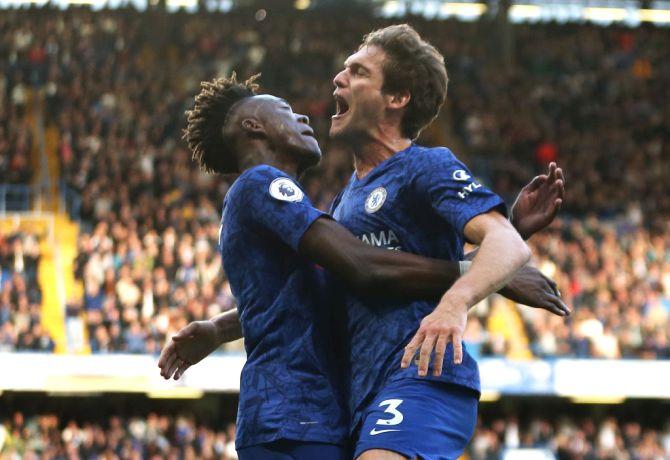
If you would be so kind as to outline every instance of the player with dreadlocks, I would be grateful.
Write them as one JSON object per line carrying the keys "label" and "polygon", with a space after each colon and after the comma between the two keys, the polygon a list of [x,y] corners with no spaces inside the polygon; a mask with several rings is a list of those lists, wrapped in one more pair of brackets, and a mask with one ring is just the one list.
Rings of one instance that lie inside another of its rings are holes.
{"label": "player with dreadlocks", "polygon": [[[224,342],[244,336],[247,359],[241,377],[236,446],[240,459],[340,459],[351,457],[347,447],[348,421],[340,389],[343,380],[337,354],[333,345],[346,341],[337,335],[338,298],[329,287],[341,281],[347,288],[366,295],[434,298],[441,295],[459,275],[459,262],[427,259],[411,254],[374,248],[361,242],[327,215],[314,208],[296,180],[300,173],[319,162],[321,151],[306,116],[294,113],[286,101],[273,95],[259,95],[255,77],[239,83],[234,75],[203,83],[192,110],[188,111],[188,125],[184,136],[196,162],[206,171],[218,173],[240,173],[224,199],[219,243],[224,268],[238,303],[237,312],[223,314],[209,321],[194,322],[174,336],[161,355],[159,366],[164,377],[179,376],[191,365],[196,363]],[[552,282],[530,268],[507,293],[511,298],[552,310],[565,307],[553,293]],[[315,263],[340,280],[328,280],[326,272]]]}

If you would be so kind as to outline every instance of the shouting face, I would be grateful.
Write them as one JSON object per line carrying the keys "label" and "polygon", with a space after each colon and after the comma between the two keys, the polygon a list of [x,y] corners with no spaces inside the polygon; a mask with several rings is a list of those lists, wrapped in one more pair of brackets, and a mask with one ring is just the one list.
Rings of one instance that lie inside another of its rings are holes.
{"label": "shouting face", "polygon": [[345,68],[337,74],[333,81],[336,87],[334,94],[336,105],[336,114],[332,117],[330,135],[334,138],[346,138],[363,136],[373,132],[384,118],[387,101],[382,92],[383,82],[383,66],[385,55],[383,50],[375,46],[365,46],[347,58],[344,64]]}

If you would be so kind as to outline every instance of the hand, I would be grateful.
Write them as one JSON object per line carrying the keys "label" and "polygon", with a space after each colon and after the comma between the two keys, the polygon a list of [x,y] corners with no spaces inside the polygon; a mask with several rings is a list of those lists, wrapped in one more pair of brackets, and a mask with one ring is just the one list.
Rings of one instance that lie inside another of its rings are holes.
{"label": "hand", "polygon": [[420,327],[405,349],[400,368],[407,368],[420,348],[420,356],[418,370],[419,376],[426,376],[433,348],[435,348],[435,355],[433,373],[436,377],[441,375],[444,357],[448,341],[452,341],[454,353],[454,364],[461,364],[463,355],[461,340],[466,327],[468,307],[465,303],[449,301],[445,295],[432,313],[426,316],[421,322]]}
{"label": "hand", "polygon": [[513,279],[503,288],[498,292],[503,296],[518,303],[532,307],[544,309],[559,316],[569,316],[571,311],[561,298],[560,293],[555,282],[542,274],[539,270],[529,265],[526,265],[518,271]]}
{"label": "hand", "polygon": [[174,379],[178,380],[189,367],[196,364],[217,349],[222,342],[219,337],[219,333],[215,324],[211,321],[196,321],[189,324],[174,335],[162,351],[158,362],[158,366],[161,370],[161,374],[165,379],[169,379],[174,375]]}
{"label": "hand", "polygon": [[562,171],[553,161],[549,166],[548,175],[536,176],[529,184],[522,188],[512,208],[511,215],[512,223],[522,237],[527,239],[550,224],[560,209],[564,194],[564,179]]}

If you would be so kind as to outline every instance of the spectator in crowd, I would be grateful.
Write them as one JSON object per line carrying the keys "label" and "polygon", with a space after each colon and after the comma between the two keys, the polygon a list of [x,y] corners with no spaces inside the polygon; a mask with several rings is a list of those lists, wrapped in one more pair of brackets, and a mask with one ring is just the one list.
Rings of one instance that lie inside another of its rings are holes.
{"label": "spectator in crowd", "polygon": [[52,352],[55,347],[54,342],[41,323],[41,291],[38,280],[39,245],[36,235],[28,233],[13,233],[6,235],[0,234],[0,319],[0,351],[33,351]]}

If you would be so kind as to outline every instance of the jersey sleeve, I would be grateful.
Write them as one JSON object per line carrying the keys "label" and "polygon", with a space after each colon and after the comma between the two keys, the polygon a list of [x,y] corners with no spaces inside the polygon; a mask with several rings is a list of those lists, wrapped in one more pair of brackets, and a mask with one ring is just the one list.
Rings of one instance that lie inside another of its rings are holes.
{"label": "jersey sleeve", "polygon": [[497,211],[507,216],[507,209],[505,203],[500,197],[481,184],[473,175],[464,164],[459,161],[449,149],[439,148],[424,151],[418,154],[414,164],[414,181],[418,194],[429,201],[432,208],[462,235],[466,225],[470,220],[478,215],[491,211]]}
{"label": "jersey sleeve", "polygon": [[241,207],[238,211],[247,221],[261,227],[275,235],[293,249],[297,251],[301,238],[315,220],[321,217],[329,216],[315,208],[295,180],[278,170],[269,166],[260,166],[248,171],[236,193],[241,196]]}

